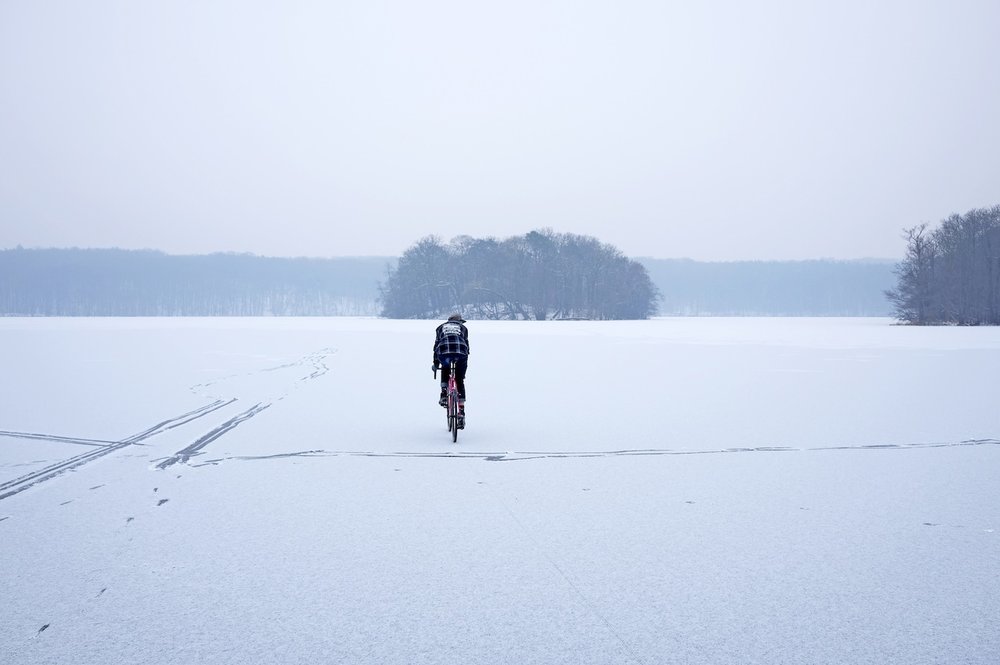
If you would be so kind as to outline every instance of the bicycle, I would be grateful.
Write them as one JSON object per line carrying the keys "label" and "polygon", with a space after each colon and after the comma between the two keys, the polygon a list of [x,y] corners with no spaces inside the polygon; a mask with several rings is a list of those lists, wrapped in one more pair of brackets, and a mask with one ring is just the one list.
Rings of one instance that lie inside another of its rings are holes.
{"label": "bicycle", "polygon": [[[458,392],[456,378],[457,368],[456,363],[453,359],[449,361],[449,378],[446,392],[447,398],[446,413],[448,430],[452,435],[453,442],[457,442],[458,434],[458,429],[464,429],[465,424],[464,419],[464,414]],[[437,369],[435,368],[434,375],[436,380]]]}

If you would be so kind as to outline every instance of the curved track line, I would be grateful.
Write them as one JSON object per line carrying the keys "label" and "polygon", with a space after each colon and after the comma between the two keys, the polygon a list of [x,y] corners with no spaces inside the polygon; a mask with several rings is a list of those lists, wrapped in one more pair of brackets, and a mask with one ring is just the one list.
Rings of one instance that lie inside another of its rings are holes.
{"label": "curved track line", "polygon": [[313,352],[294,361],[271,367],[263,368],[246,372],[227,375],[205,382],[190,386],[189,390],[195,394],[206,397],[217,397],[205,391],[209,388],[214,390],[217,385],[236,379],[255,376],[261,374],[307,366],[308,373],[298,378],[298,382],[313,380],[326,374],[330,369],[324,360],[329,356],[338,352],[336,348],[328,347]]}

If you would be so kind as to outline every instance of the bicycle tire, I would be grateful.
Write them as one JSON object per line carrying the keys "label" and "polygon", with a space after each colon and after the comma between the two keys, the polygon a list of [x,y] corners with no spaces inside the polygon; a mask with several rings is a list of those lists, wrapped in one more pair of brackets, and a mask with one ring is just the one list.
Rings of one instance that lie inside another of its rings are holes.
{"label": "bicycle tire", "polygon": [[455,380],[457,369],[456,363],[453,359],[449,364],[450,371],[449,375],[447,396],[446,411],[448,430],[452,435],[453,443],[457,443],[459,424],[459,415],[460,411],[459,402],[459,397]]}

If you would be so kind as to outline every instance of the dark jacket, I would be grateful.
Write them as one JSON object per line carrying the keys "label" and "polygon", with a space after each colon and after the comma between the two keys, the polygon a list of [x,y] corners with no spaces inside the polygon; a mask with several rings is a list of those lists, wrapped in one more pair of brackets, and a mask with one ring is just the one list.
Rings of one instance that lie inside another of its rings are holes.
{"label": "dark jacket", "polygon": [[442,357],[449,355],[468,356],[470,352],[469,341],[469,332],[463,321],[449,320],[437,327],[434,345],[434,362],[440,364]]}

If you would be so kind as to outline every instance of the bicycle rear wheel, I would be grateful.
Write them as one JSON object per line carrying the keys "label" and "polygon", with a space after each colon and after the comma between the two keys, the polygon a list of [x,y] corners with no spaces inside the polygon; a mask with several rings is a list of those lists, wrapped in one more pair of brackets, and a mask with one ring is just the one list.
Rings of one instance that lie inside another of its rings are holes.
{"label": "bicycle rear wheel", "polygon": [[459,405],[456,392],[449,395],[448,406],[449,429],[452,434],[453,443],[457,442],[458,434],[458,421]]}

